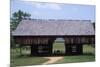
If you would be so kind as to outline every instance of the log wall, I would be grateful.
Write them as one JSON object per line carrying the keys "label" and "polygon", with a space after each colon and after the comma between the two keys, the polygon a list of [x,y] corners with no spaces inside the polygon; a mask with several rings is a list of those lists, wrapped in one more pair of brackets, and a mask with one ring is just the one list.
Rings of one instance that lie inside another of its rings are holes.
{"label": "log wall", "polygon": [[28,45],[36,44],[34,45],[39,44],[49,44],[49,43],[54,41],[55,39],[56,38],[43,37],[15,37],[15,42],[18,44],[28,44],[26,45],[30,44]]}
{"label": "log wall", "polygon": [[73,37],[64,37],[65,43],[68,44],[95,44],[95,37],[93,36],[89,36],[85,37],[81,36],[82,37],[75,36]]}
{"label": "log wall", "polygon": [[[53,44],[55,40],[57,37],[56,36],[52,37],[48,37],[50,36],[46,37],[45,36],[39,37],[33,37],[29,36],[31,37],[27,36],[28,37],[23,36],[25,37],[16,37],[14,38],[16,43],[22,45],[26,45],[31,46],[31,55],[48,55],[52,54],[53,46]],[[83,44],[95,44],[95,37],[93,36],[65,36],[61,38],[64,38],[65,42],[65,51],[66,55],[77,54],[82,54],[82,48]]]}

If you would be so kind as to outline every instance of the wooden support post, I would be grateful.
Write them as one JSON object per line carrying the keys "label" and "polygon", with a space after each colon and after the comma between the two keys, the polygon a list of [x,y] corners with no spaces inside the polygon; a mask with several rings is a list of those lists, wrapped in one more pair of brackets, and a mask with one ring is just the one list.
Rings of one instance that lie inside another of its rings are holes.
{"label": "wooden support post", "polygon": [[71,49],[72,51],[71,46],[70,44],[69,44],[65,44],[65,54],[67,55],[71,55]]}
{"label": "wooden support post", "polygon": [[34,45],[31,45],[31,55],[34,55],[35,51],[34,52],[35,48],[34,50]]}
{"label": "wooden support post", "polygon": [[83,45],[82,44],[78,44],[77,49],[77,53],[79,54],[83,54]]}
{"label": "wooden support post", "polygon": [[20,44],[20,55],[22,56],[23,55],[22,52],[22,46]]}

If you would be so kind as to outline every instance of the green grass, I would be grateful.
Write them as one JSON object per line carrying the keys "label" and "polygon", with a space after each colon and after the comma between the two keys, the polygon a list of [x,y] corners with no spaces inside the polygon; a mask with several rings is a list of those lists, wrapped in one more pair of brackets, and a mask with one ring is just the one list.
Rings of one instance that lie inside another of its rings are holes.
{"label": "green grass", "polygon": [[64,56],[64,58],[63,59],[56,62],[57,64],[60,63],[71,63],[84,62],[90,62],[95,61],[95,56],[93,55],[80,55],[78,56]]}
{"label": "green grass", "polygon": [[12,67],[17,66],[22,66],[33,65],[37,65],[47,61],[48,60],[41,57],[16,57],[18,58],[13,58],[13,60],[11,60],[11,65]]}
{"label": "green grass", "polygon": [[53,45],[53,51],[58,50],[65,52],[65,47],[64,43],[60,42],[59,43],[55,42]]}
{"label": "green grass", "polygon": [[90,53],[91,54],[95,54],[95,48],[93,46],[89,45],[84,45],[83,48],[83,52],[89,54]]}
{"label": "green grass", "polygon": [[[20,56],[20,53],[19,48],[17,49],[11,49],[11,54],[10,52],[11,56],[11,67],[20,66],[35,65],[41,64],[47,61],[49,59],[46,59],[42,57],[35,57],[29,56],[30,52],[30,49],[25,50],[25,48],[22,53],[23,55],[24,53],[24,56]],[[86,62],[95,61],[95,48],[94,48],[90,45],[85,45],[84,44],[83,49],[84,54],[83,55],[69,56],[63,56],[65,57],[61,60],[56,62],[57,63],[71,63],[82,62]],[[53,46],[53,51],[56,50],[58,50],[65,51],[64,47],[64,43],[54,43]]]}
{"label": "green grass", "polygon": [[[83,48],[83,55],[69,56],[64,56],[64,58],[63,59],[56,62],[57,64],[60,63],[71,63],[84,62],[90,62],[95,61],[95,48],[93,46],[89,45],[84,45]],[[54,62],[54,64],[55,64],[55,63]]]}
{"label": "green grass", "polygon": [[43,63],[47,61],[49,59],[46,59],[42,57],[33,57],[28,54],[29,51],[28,50],[25,56],[25,49],[23,53],[24,53],[24,56],[21,56],[19,52],[19,49],[17,49],[17,52],[15,49],[11,49],[11,59],[10,57],[11,61],[10,60],[11,64],[11,67],[22,66],[34,65],[38,65]]}

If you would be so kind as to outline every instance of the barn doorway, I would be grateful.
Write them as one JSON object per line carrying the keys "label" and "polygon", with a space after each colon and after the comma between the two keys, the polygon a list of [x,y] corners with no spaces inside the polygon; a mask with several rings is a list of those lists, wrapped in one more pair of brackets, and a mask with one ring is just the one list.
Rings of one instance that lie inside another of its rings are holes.
{"label": "barn doorway", "polygon": [[65,40],[62,38],[56,38],[56,39],[53,44],[53,50],[52,51],[54,52],[51,52],[55,55],[64,55],[65,53]]}

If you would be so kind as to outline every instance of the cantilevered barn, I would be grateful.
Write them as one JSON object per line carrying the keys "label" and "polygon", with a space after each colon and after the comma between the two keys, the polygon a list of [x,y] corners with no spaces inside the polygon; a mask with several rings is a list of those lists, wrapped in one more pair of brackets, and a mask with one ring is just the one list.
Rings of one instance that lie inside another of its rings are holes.
{"label": "cantilevered barn", "polygon": [[12,34],[13,38],[14,37],[16,44],[20,44],[22,46],[31,46],[31,55],[51,55],[53,51],[52,52],[53,48],[53,44],[56,39],[59,38],[59,37],[64,39],[65,41],[65,55],[80,54],[82,54],[83,50],[82,52],[82,46],[85,44],[94,44],[95,42],[95,33],[93,25],[90,20],[38,20],[32,19],[34,20],[22,20],[15,31]]}

